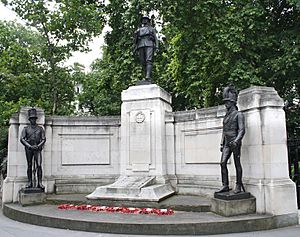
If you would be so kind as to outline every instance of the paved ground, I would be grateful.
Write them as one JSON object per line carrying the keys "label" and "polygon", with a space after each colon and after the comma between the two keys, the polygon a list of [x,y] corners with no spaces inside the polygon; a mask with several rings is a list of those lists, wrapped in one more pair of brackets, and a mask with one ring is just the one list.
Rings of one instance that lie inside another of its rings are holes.
{"label": "paved ground", "polygon": [[[61,237],[59,236],[68,237],[118,237],[116,236],[125,237],[138,237],[143,235],[130,235],[110,234],[92,233],[88,232],[74,231],[52,228],[43,227],[17,222],[7,218],[8,217],[3,216],[1,209],[0,216],[0,236],[3,237]],[[216,237],[300,237],[300,225],[297,226],[267,231],[263,231],[243,233],[232,234],[216,235],[210,235]],[[157,236],[152,237],[158,237]]]}
{"label": "paved ground", "polygon": [[[116,236],[125,237],[136,237],[147,236],[145,235],[124,235],[116,234],[94,233],[90,232],[74,231],[62,229],[51,228],[33,225],[23,223],[12,220],[4,216],[0,206],[0,237],[62,237],[60,236],[67,237],[118,237]],[[204,237],[267,237],[300,237],[300,225],[296,226],[278,229],[266,231],[261,231],[242,233],[229,234],[217,235],[201,235]],[[157,237],[160,235],[152,235],[152,237]],[[300,209],[299,211],[299,223],[300,221]],[[175,237],[174,235],[167,235],[170,237],[172,236]],[[0,202],[1,200],[1,193],[0,195]],[[188,237],[188,235],[185,236]]]}

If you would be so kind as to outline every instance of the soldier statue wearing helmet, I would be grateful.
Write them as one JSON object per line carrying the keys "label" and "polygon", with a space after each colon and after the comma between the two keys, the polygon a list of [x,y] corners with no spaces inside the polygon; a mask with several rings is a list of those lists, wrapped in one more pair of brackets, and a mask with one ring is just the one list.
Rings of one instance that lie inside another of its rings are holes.
{"label": "soldier statue wearing helmet", "polygon": [[[30,121],[30,125],[25,127],[22,131],[20,142],[25,146],[25,150],[27,162],[27,171],[28,183],[26,188],[37,188],[44,189],[44,186],[42,184],[42,157],[41,152],[46,141],[44,129],[40,126],[38,126],[36,122],[37,118],[37,110],[33,108],[28,110],[28,120]],[[35,175],[37,171],[37,183],[35,183]]]}
{"label": "soldier statue wearing helmet", "polygon": [[157,38],[155,29],[150,25],[150,18],[146,16],[144,16],[141,20],[141,27],[135,32],[134,45],[135,43],[134,52],[138,52],[138,53],[141,65],[142,64],[145,75],[145,79],[147,83],[151,83],[151,77],[153,65],[154,49],[158,50],[158,40]]}
{"label": "soldier statue wearing helmet", "polygon": [[244,117],[242,113],[238,111],[236,104],[237,100],[237,93],[232,85],[230,85],[224,89],[223,94],[223,99],[227,111],[223,121],[223,130],[220,150],[222,153],[220,165],[221,165],[221,170],[222,182],[223,186],[218,192],[229,192],[229,183],[228,174],[227,163],[232,153],[236,170],[236,185],[234,193],[240,193],[242,190],[245,191],[242,181],[242,169],[240,161],[241,146],[241,142],[243,137],[245,133],[245,126]]}

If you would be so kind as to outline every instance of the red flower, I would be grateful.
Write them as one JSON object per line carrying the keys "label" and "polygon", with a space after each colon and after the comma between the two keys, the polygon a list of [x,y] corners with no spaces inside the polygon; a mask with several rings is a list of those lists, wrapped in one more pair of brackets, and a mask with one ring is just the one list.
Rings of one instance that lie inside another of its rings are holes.
{"label": "red flower", "polygon": [[170,209],[165,209],[145,208],[141,208],[127,207],[121,206],[123,207],[113,207],[88,205],[78,205],[66,204],[62,204],[58,206],[58,209],[65,210],[86,210],[96,212],[104,211],[109,212],[117,212],[131,214],[147,214],[166,215],[170,215],[174,214],[174,211]]}

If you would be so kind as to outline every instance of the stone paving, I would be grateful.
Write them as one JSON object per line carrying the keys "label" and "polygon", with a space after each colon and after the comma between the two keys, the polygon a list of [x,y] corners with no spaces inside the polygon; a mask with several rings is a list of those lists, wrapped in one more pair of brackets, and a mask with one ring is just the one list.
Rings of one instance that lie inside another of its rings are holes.
{"label": "stone paving", "polygon": [[[22,223],[15,221],[3,216],[2,211],[0,211],[0,236],[3,237],[59,237],[79,237],[83,236],[88,237],[143,237],[148,235],[129,235],[98,233],[75,231],[63,229],[51,228],[33,225]],[[300,225],[296,226],[271,230],[265,231],[261,231],[242,233],[234,233],[218,235],[202,235],[202,237],[265,237],[299,237],[300,229]],[[150,237],[158,237],[163,235],[153,235]],[[185,237],[192,237],[192,235],[185,235]],[[167,235],[170,237],[176,237],[173,235]]]}
{"label": "stone paving", "polygon": [[[222,217],[212,213],[202,212],[194,212],[176,211],[173,216],[138,215],[115,213],[96,213],[87,211],[69,210],[59,210],[56,205],[46,205],[23,207],[17,204],[9,204],[10,207],[21,210],[37,217],[36,220],[47,226],[55,226],[55,223],[61,222],[57,217],[69,220],[79,227],[78,229],[85,230],[83,222],[105,223],[103,231],[97,234],[86,232],[85,236],[131,236],[136,236],[136,235],[124,234],[103,234],[103,232],[111,232],[104,228],[119,228],[117,226],[124,226],[119,230],[126,232],[127,227],[123,224],[131,224],[131,228],[136,228],[135,234],[142,233],[140,228],[144,224],[149,225],[149,228],[157,229],[150,224],[159,225],[162,223],[170,224],[169,228],[178,228],[177,234],[170,230],[170,234],[177,235],[181,232],[191,228],[191,226],[179,226],[185,223],[190,223],[195,232],[193,235],[199,233],[197,229],[197,223],[202,222],[207,226],[212,223],[221,222],[247,220],[242,225],[244,231],[250,226],[256,223],[250,221],[253,220],[268,218],[268,216],[262,215],[251,215],[228,218]],[[300,232],[300,225],[297,226],[266,231],[251,232],[245,233],[234,233],[222,235],[214,235],[217,236],[270,236],[274,237],[278,236],[293,237],[299,236]],[[189,206],[189,208],[193,208],[200,204],[204,205],[209,205],[208,200],[204,198],[200,198],[196,196],[178,196],[171,199],[163,201],[161,205],[171,205],[175,206],[180,203]],[[86,201],[83,194],[78,195],[59,195],[49,196],[50,202],[78,203]],[[21,235],[21,231],[18,233],[18,225],[24,225],[26,224],[16,222],[17,224],[16,229],[6,226],[2,227],[5,223],[1,222],[0,227],[0,237],[15,237],[20,236],[25,237],[26,235]],[[210,232],[212,228],[215,233],[222,233],[214,226],[210,226]],[[74,230],[72,237],[78,236],[75,233],[83,233]],[[157,236],[161,236],[158,231],[151,232]],[[47,228],[56,231],[62,233],[63,230]],[[53,233],[53,235],[43,235],[43,237],[50,236],[60,236]],[[112,222],[116,224],[115,226],[106,224]],[[4,230],[10,230],[7,232],[17,234],[7,234]],[[43,219],[44,216],[52,217],[49,219]],[[38,228],[46,228],[42,227],[34,226],[33,229]],[[67,227],[58,226],[61,228],[69,228]],[[63,236],[72,236],[63,234]],[[32,237],[36,235],[27,235]],[[79,218],[81,222],[77,222]],[[70,231],[65,232],[70,234]],[[1,218],[7,218],[2,216]],[[300,211],[299,218],[300,220]]]}
{"label": "stone paving", "polygon": [[[240,232],[271,229],[290,225],[287,219],[277,216],[253,214],[249,215],[242,215],[231,217],[225,217],[209,212],[210,206],[210,199],[203,197],[178,195],[167,199],[159,203],[149,202],[120,202],[105,200],[96,200],[92,201],[86,200],[84,193],[75,195],[48,195],[48,204],[36,206],[23,207],[17,204],[5,204],[4,209],[5,215],[13,219],[23,222],[51,227],[66,228],[76,230],[90,231],[103,233],[136,234],[173,234],[177,235],[182,234],[190,234],[194,235],[201,234],[215,234]],[[109,206],[113,206],[167,208],[171,208],[175,210],[174,215],[164,216],[158,216],[154,214],[147,215],[141,214],[129,214],[117,213],[97,212],[73,210],[59,210],[56,204],[93,204]]]}

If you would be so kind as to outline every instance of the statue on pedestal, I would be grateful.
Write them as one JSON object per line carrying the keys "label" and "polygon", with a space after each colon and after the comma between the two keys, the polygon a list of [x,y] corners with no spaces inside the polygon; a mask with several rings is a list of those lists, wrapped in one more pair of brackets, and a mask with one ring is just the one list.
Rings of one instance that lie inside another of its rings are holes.
{"label": "statue on pedestal", "polygon": [[145,83],[143,84],[151,84],[151,78],[153,65],[154,51],[159,49],[158,48],[158,40],[157,38],[155,29],[150,25],[150,18],[146,16],[144,16],[141,20],[141,26],[135,33],[134,44],[134,53],[138,53],[140,62],[142,64],[145,75]]}
{"label": "statue on pedestal", "polygon": [[[44,129],[40,126],[38,126],[36,122],[37,118],[37,113],[36,109],[32,108],[32,109],[28,110],[28,120],[30,121],[30,125],[25,127],[22,131],[20,141],[25,146],[25,150],[27,162],[27,171],[28,183],[25,188],[39,188],[44,190],[44,186],[42,184],[42,156],[41,152],[46,141]],[[36,172],[37,174],[37,184],[36,181]]]}
{"label": "statue on pedestal", "polygon": [[222,187],[217,193],[228,192],[229,190],[229,183],[228,174],[227,163],[232,153],[233,155],[236,172],[236,186],[234,192],[235,194],[240,193],[245,190],[242,181],[242,167],[240,161],[241,147],[242,143],[242,139],[245,133],[245,127],[244,116],[238,109],[236,105],[237,101],[237,93],[232,85],[230,85],[224,89],[223,94],[223,99],[227,111],[223,121],[223,130],[220,150],[222,153],[220,165],[221,165]]}

